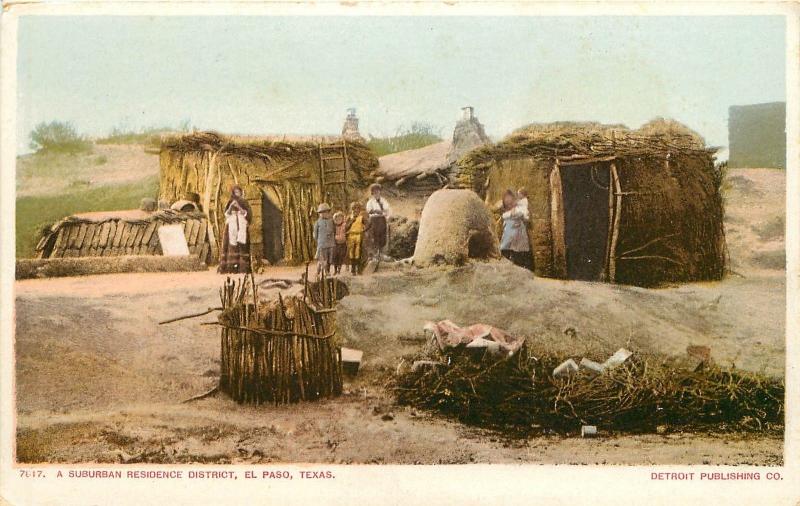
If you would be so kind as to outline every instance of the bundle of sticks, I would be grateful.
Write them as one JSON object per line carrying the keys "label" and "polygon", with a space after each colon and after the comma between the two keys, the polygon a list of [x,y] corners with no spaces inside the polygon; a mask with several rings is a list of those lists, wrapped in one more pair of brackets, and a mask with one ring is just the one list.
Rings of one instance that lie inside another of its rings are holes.
{"label": "bundle of sticks", "polygon": [[637,353],[622,365],[601,375],[583,372],[566,378],[554,378],[551,371],[565,358],[524,349],[510,358],[477,360],[457,350],[445,357],[416,357],[437,359],[441,366],[434,368],[419,368],[402,373],[391,382],[399,403],[437,411],[467,423],[524,434],[546,431],[566,432],[575,431],[583,424],[597,425],[604,429],[631,432],[655,432],[659,426],[695,430],[781,431],[783,427],[784,382],[759,374],[710,365],[696,372],[675,367],[664,357]]}
{"label": "bundle of sticks", "polygon": [[[228,278],[220,291],[222,306],[219,322],[221,326],[221,369],[219,389],[240,403],[290,403],[340,395],[342,388],[341,349],[334,341],[335,327],[333,300],[317,292],[330,287],[333,280],[326,279],[316,287],[307,285],[306,292],[315,294],[310,300],[309,296],[284,298],[279,295],[277,300],[259,300],[257,286],[252,277],[235,280]],[[328,307],[315,306],[309,300],[331,301]]]}

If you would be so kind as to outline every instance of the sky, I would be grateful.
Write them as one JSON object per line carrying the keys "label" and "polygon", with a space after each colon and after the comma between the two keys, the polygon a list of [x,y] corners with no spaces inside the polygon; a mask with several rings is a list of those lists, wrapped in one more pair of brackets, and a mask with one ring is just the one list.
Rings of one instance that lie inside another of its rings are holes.
{"label": "sky", "polygon": [[701,133],[710,145],[726,146],[728,106],[785,100],[785,25],[782,17],[137,17],[99,17],[28,16],[20,19],[18,67],[18,146],[21,152],[28,150],[29,132],[39,121],[71,121],[79,131],[91,136],[105,135],[113,128],[175,127],[186,121],[196,128],[243,134],[339,134],[348,107],[357,107],[362,134],[387,135],[416,121],[429,123],[448,138],[464,105],[471,105],[490,136],[497,139],[528,123],[564,120],[591,120],[637,127],[655,117],[673,117]]}

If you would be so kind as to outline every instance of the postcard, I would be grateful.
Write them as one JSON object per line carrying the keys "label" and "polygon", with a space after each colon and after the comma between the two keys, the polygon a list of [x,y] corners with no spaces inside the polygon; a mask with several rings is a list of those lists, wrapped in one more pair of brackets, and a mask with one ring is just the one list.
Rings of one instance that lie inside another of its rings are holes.
{"label": "postcard", "polygon": [[798,12],[795,4],[539,3],[360,3],[8,2],[2,16],[2,447],[0,497],[9,504],[234,504],[246,502],[366,504],[684,504],[798,503],[797,415],[798,259]]}

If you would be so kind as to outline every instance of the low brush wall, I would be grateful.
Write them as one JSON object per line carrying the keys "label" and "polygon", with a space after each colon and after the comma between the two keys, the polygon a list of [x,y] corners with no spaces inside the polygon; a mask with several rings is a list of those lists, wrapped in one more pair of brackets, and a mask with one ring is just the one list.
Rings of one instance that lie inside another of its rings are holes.
{"label": "low brush wall", "polygon": [[100,257],[47,258],[43,259],[17,259],[16,264],[16,280],[36,278],[63,277],[116,273],[154,272],[176,272],[203,271],[207,269],[207,265],[195,256],[138,256]]}
{"label": "low brush wall", "polygon": [[244,277],[238,280],[228,278],[221,291],[222,312],[218,323],[221,327],[221,364],[219,390],[239,403],[260,404],[266,403],[283,404],[337,396],[342,393],[342,368],[341,349],[335,340],[335,302],[346,294],[346,287],[336,279],[323,279],[319,282],[306,284],[303,295],[272,300],[259,300],[256,285],[252,277]]}

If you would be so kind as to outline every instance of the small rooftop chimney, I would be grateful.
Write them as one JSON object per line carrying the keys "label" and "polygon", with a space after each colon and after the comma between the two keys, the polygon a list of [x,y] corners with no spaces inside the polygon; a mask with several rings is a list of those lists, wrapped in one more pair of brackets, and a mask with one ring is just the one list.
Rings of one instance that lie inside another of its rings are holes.
{"label": "small rooftop chimney", "polygon": [[359,121],[356,115],[356,108],[351,107],[347,109],[347,115],[342,130],[342,135],[345,139],[363,141],[363,138],[359,131]]}

